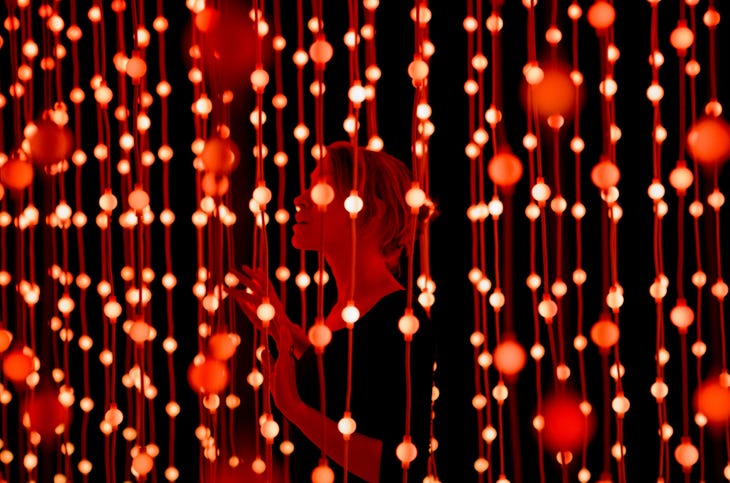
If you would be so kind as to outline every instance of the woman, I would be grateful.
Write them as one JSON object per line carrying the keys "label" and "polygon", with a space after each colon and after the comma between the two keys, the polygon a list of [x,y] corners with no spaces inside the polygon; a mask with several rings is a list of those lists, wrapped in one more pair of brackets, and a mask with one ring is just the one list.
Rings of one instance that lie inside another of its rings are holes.
{"label": "woman", "polygon": [[[352,238],[351,219],[343,204],[351,189],[353,162],[351,145],[341,142],[328,146],[326,156],[311,175],[312,186],[323,181],[334,188],[335,198],[323,211],[312,201],[310,190],[295,198],[296,214],[292,242],[295,248],[314,251],[321,250],[335,282],[338,300],[326,315],[325,323],[332,332],[332,341],[325,347],[324,358],[326,393],[326,451],[339,482],[345,458],[343,440],[336,423],[344,415],[347,374],[348,330],[341,314],[352,298],[361,315],[354,325],[351,413],[358,427],[350,439],[347,460],[350,481],[401,481],[403,472],[395,450],[403,438],[406,414],[405,342],[397,324],[406,307],[406,292],[395,276],[408,243],[413,221],[404,196],[410,185],[409,172],[402,163],[389,155],[360,148],[358,152],[358,192],[364,202],[356,227],[355,272],[352,276]],[[272,393],[277,407],[304,436],[295,440],[295,463],[297,482],[311,481],[311,472],[317,466],[321,449],[323,424],[321,419],[316,357],[306,333],[287,318],[280,303],[271,290],[268,297],[278,313],[269,330],[280,353],[273,371]],[[423,481],[429,450],[429,426],[433,355],[433,341],[429,322],[421,308],[413,307],[421,325],[413,339],[411,354],[411,434],[418,453],[408,472],[410,481]],[[264,295],[266,281],[257,273],[246,269],[237,275],[248,291],[234,290],[232,294],[250,319],[257,322],[256,310]]]}

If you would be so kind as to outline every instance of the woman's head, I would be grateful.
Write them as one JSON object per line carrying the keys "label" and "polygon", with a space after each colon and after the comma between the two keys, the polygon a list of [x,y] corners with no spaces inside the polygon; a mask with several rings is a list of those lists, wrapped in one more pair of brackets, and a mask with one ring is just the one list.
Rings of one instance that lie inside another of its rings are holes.
{"label": "woman's head", "polygon": [[[358,195],[363,199],[363,208],[358,215],[358,229],[367,230],[372,234],[379,250],[391,270],[397,267],[399,258],[408,242],[410,209],[405,201],[405,194],[411,183],[409,170],[401,161],[385,153],[372,151],[359,147],[357,155],[357,185]],[[337,142],[327,146],[327,154],[312,180],[314,184],[321,175],[333,186],[336,196],[332,207],[328,207],[328,211],[333,211],[332,217],[338,217],[337,212],[348,216],[342,205],[352,189],[353,183],[353,147],[347,142]],[[311,201],[307,192],[294,201],[300,206]]]}

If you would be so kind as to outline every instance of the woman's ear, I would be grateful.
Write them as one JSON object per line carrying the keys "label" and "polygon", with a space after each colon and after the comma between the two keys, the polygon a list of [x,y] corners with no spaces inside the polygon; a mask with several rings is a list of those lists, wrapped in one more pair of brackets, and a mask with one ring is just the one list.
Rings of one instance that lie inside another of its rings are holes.
{"label": "woman's ear", "polygon": [[374,200],[370,202],[370,206],[365,207],[363,211],[358,215],[358,219],[361,220],[360,226],[366,230],[372,229],[374,232],[378,232],[382,230],[382,224],[386,218],[386,211],[388,208],[385,202],[379,198],[374,198]]}

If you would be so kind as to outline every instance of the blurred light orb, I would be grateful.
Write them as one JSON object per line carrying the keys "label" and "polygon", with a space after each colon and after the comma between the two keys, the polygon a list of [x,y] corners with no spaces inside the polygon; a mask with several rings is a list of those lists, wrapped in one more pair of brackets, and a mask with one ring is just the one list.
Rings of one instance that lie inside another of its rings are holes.
{"label": "blurred light orb", "polygon": [[590,333],[591,340],[602,350],[607,350],[614,346],[619,340],[620,333],[618,325],[607,317],[601,317],[592,327]]}
{"label": "blurred light orb", "polygon": [[679,20],[676,28],[670,33],[670,42],[675,49],[681,52],[686,51],[694,42],[694,34],[692,30],[688,28],[685,21]]}
{"label": "blurred light orb", "polygon": [[145,451],[141,451],[133,458],[132,463],[132,468],[137,474],[142,475],[147,475],[152,469],[154,461],[152,457]]}
{"label": "blurred light orb", "polygon": [[3,372],[6,378],[16,383],[22,383],[34,370],[33,358],[22,350],[20,349],[16,349],[4,355],[3,362]]}
{"label": "blurred light orb", "polygon": [[325,464],[321,464],[315,468],[312,473],[312,483],[333,483],[335,478],[333,470]]}
{"label": "blurred light orb", "polygon": [[216,333],[211,336],[208,341],[208,353],[214,358],[218,360],[223,361],[230,359],[235,353],[237,346],[237,337],[235,334],[225,333]]}
{"label": "blurred light orb", "polygon": [[205,143],[202,151],[200,155],[203,165],[208,172],[220,175],[224,175],[230,173],[237,165],[239,158],[239,151],[237,146],[234,142],[227,138],[215,137],[210,137]]}
{"label": "blurred light orb", "polygon": [[713,377],[700,384],[694,395],[694,405],[697,411],[703,414],[711,424],[724,425],[730,416],[730,389],[722,385],[717,377]]}
{"label": "blurred light orb", "polygon": [[699,460],[699,452],[695,446],[690,442],[689,438],[682,438],[682,442],[675,450],[674,455],[676,460],[685,470],[690,468]]}
{"label": "blurred light orb", "polygon": [[207,359],[200,364],[191,364],[188,371],[188,381],[192,389],[201,394],[214,394],[222,392],[227,386],[229,378],[228,368],[225,363],[215,359]]}
{"label": "blurred light orb", "polygon": [[591,175],[591,180],[595,186],[602,190],[607,190],[617,185],[620,178],[620,173],[619,169],[614,163],[607,159],[603,159],[592,168]]}
{"label": "blurred light orb", "polygon": [[37,122],[35,133],[29,137],[30,149],[30,158],[33,163],[40,166],[44,166],[61,162],[69,157],[73,148],[73,140],[72,135],[69,129],[58,125],[52,121],[43,119]]}
{"label": "blurred light orb", "polygon": [[687,135],[687,147],[689,152],[693,159],[702,164],[710,164],[722,163],[726,161],[730,158],[730,125],[727,121],[720,117],[703,117],[692,125]]}
{"label": "blurred light orb", "polygon": [[202,32],[207,33],[217,29],[221,19],[221,14],[216,8],[207,7],[195,15],[195,26]]}
{"label": "blurred light orb", "polygon": [[510,376],[518,374],[523,368],[526,362],[526,350],[515,340],[506,338],[495,348],[493,353],[494,363],[497,369],[504,374]]}
{"label": "blurred light orb", "polygon": [[324,39],[324,36],[320,36],[311,46],[309,51],[309,55],[314,62],[318,64],[325,64],[332,58],[333,54],[333,48],[331,44]]}
{"label": "blurred light orb", "polygon": [[34,177],[33,167],[30,163],[18,157],[13,156],[6,162],[0,166],[0,182],[6,187],[15,190],[22,190],[31,185]]}
{"label": "blurred light orb", "polygon": [[29,400],[27,408],[30,424],[30,430],[34,431],[40,434],[42,439],[55,437],[56,429],[65,425],[69,419],[69,412],[60,402],[56,391],[50,387],[36,390],[33,398]]}
{"label": "blurred light orb", "polygon": [[569,69],[558,67],[551,67],[544,70],[543,80],[532,87],[533,100],[534,106],[540,116],[547,118],[552,115],[559,114],[567,117],[572,114],[575,104],[575,95],[576,89],[571,79]]}
{"label": "blurred light orb", "polygon": [[13,334],[9,331],[5,329],[0,329],[0,353],[5,352],[9,347],[13,339]]}
{"label": "blurred light orb", "polygon": [[678,299],[677,304],[670,312],[670,320],[680,331],[684,331],[694,322],[694,313],[692,309],[688,307],[684,299]]}
{"label": "blurred light orb", "polygon": [[587,432],[590,438],[591,428],[591,420],[580,410],[580,397],[568,392],[560,395],[550,395],[544,401],[542,414],[544,421],[544,426],[542,430],[542,436],[546,449],[553,452],[564,451],[579,451]]}
{"label": "blurred light orb", "polygon": [[608,1],[598,0],[588,9],[587,18],[589,23],[595,30],[604,30],[612,26],[614,22],[616,14],[614,7]]}
{"label": "blurred light orb", "polygon": [[514,186],[521,179],[523,172],[523,167],[519,158],[510,152],[502,152],[493,157],[488,164],[488,175],[491,181],[498,186],[505,188]]}

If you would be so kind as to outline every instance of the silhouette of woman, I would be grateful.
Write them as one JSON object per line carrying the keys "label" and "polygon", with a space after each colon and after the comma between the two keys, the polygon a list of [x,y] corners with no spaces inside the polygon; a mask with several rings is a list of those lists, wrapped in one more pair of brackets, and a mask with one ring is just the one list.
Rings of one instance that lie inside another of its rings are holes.
{"label": "silhouette of woman", "polygon": [[[296,212],[292,243],[295,248],[314,251],[321,250],[335,282],[337,300],[326,316],[325,323],[332,332],[332,339],[323,352],[326,387],[326,454],[332,460],[337,482],[342,480],[342,465],[345,459],[343,439],[337,428],[337,421],[344,416],[347,374],[348,332],[341,314],[352,295],[361,316],[353,328],[353,350],[351,412],[357,430],[350,437],[348,456],[348,481],[402,481],[402,463],[396,458],[396,447],[403,441],[406,413],[406,394],[404,338],[397,326],[406,306],[406,291],[396,277],[402,256],[408,245],[413,221],[404,195],[412,183],[408,171],[400,161],[384,153],[358,148],[358,192],[365,203],[357,218],[355,251],[356,271],[352,276],[353,239],[350,215],[343,205],[352,183],[353,158],[350,143],[338,142],[327,147],[327,154],[311,174],[311,185],[324,181],[335,189],[335,199],[322,211],[311,199],[311,188],[295,199]],[[269,298],[277,313],[269,328],[279,353],[273,372],[272,395],[279,410],[301,433],[295,440],[295,481],[308,482],[320,456],[323,433],[315,352],[304,330],[290,321],[275,294],[269,288]],[[409,481],[423,481],[429,452],[429,426],[434,348],[429,320],[420,307],[413,307],[421,326],[413,338],[410,356],[411,392],[411,435],[418,452],[409,469]],[[264,296],[266,281],[262,274],[244,267],[243,272],[236,272],[240,281],[248,290],[235,289],[230,292],[249,319],[260,325],[255,311]]]}

